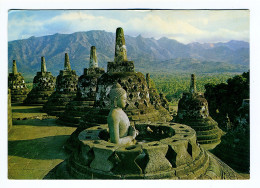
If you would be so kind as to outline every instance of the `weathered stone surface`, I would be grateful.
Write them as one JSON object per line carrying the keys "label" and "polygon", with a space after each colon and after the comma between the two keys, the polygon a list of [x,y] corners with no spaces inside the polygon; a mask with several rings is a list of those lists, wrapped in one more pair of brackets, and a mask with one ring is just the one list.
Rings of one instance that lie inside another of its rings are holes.
{"label": "weathered stone surface", "polygon": [[218,157],[224,162],[234,169],[241,172],[246,172],[247,174],[250,170],[250,139],[249,112],[249,101],[248,99],[243,101],[241,108],[239,110],[240,114],[237,116],[238,126],[230,130],[222,137],[222,141],[221,142],[212,152],[214,154]]}
{"label": "weathered stone surface", "polygon": [[90,55],[89,68],[85,68],[84,71],[83,75],[80,76],[78,80],[77,91],[76,97],[66,105],[65,110],[65,111],[60,117],[58,121],[60,124],[64,124],[72,126],[79,126],[80,121],[82,117],[94,107],[95,99],[96,99],[97,85],[97,81],[100,76],[105,72],[103,68],[98,67],[98,62],[96,54],[96,50],[95,45],[91,47]]}
{"label": "weathered stone surface", "polygon": [[93,145],[93,149],[95,157],[93,161],[91,162],[90,166],[91,168],[107,172],[111,171],[111,170],[114,166],[113,162],[109,159],[115,151],[119,146],[115,145],[116,144],[112,144],[104,143],[103,145],[102,141],[97,141],[95,145],[94,147]]}
{"label": "weathered stone surface", "polygon": [[98,67],[98,62],[96,52],[96,47],[95,46],[91,46],[90,57],[89,68],[93,68]]}
{"label": "weathered stone surface", "polygon": [[[80,134],[79,139],[81,140],[80,149],[74,151],[66,163],[66,167],[70,173],[68,178],[93,179],[237,179],[241,178],[238,174],[231,169],[212,154],[200,147],[196,142],[196,132],[188,126],[175,123],[149,123],[147,124],[137,124],[136,129],[140,128],[139,131],[143,139],[146,138],[145,140],[139,141],[136,144],[128,146],[121,146],[99,138],[100,133],[105,129],[105,125],[89,128],[84,130],[84,134]],[[153,135],[159,135],[164,134],[164,137],[158,138],[157,142],[152,139],[147,139]]]}
{"label": "weathered stone surface", "polygon": [[134,145],[130,146],[123,146],[116,150],[116,154],[118,157],[118,164],[113,170],[113,172],[125,175],[134,174],[138,174],[138,175],[142,174],[142,170],[140,166],[137,163],[137,157],[141,154],[142,150],[141,145]]}
{"label": "weathered stone surface", "polygon": [[34,78],[33,83],[33,88],[29,93],[27,97],[24,102],[26,104],[38,104],[42,105],[48,101],[48,99],[55,90],[55,86],[56,78],[53,76],[52,76],[51,72],[47,72],[46,64],[45,62],[45,58],[43,57],[41,57],[41,72],[37,72],[37,74]]}
{"label": "weathered stone surface", "polygon": [[[134,72],[134,62],[128,61],[127,60],[125,45],[122,27],[117,30],[116,46],[115,61],[113,62],[108,62],[108,72],[99,77],[97,81],[97,90],[96,94],[95,105],[82,119],[81,126],[88,126],[89,123],[105,123],[111,106],[109,93],[114,83],[118,82],[127,93],[127,103],[125,108],[123,109],[128,116],[130,122],[147,121],[170,121],[172,118],[167,110],[158,104],[158,108],[157,109],[151,104],[150,99],[149,89],[145,78],[143,74],[139,72]],[[160,98],[159,93],[156,97]]]}
{"label": "weathered stone surface", "polygon": [[217,145],[219,144],[221,140],[220,139],[223,133],[223,131],[218,127],[218,123],[211,118],[209,114],[208,105],[208,103],[203,94],[201,93],[196,92],[196,87],[195,82],[196,84],[195,76],[193,73],[191,77],[191,81],[190,92],[188,93],[183,93],[183,97],[180,100],[178,106],[178,112],[175,121],[181,123],[191,126],[197,133],[198,143],[199,143],[206,149],[213,149]]}
{"label": "weathered stone surface", "polygon": [[127,61],[127,55],[125,42],[124,33],[123,29],[119,27],[118,29],[117,27],[116,34],[115,51],[115,53],[114,62],[117,63],[125,61]]}
{"label": "weathered stone surface", "polygon": [[26,99],[27,95],[29,92],[29,90],[26,85],[23,77],[22,74],[17,71],[17,67],[16,62],[17,61],[13,60],[13,69],[12,67],[13,72],[11,73],[9,73],[8,80],[8,88],[11,89],[11,102],[13,103],[18,102],[18,103],[22,102]]}
{"label": "weathered stone surface", "polygon": [[115,52],[114,62],[108,62],[107,67],[107,71],[108,73],[123,72],[134,72],[134,62],[132,61],[128,61],[127,58],[127,52],[125,42],[124,33],[122,28],[117,28],[116,33]]}
{"label": "weathered stone surface", "polygon": [[166,155],[166,154],[168,150],[168,145],[163,144],[156,142],[152,142],[148,144],[143,144],[143,150],[145,154],[148,158],[149,160],[144,169],[144,173],[146,174],[153,173],[160,171],[163,171],[168,170],[172,167],[171,163],[167,160]]}
{"label": "weathered stone surface", "polygon": [[56,83],[56,91],[49,97],[48,101],[44,104],[43,109],[46,112],[51,115],[60,116],[65,110],[65,106],[72,100],[76,97],[77,90],[78,76],[77,76],[75,71],[71,69],[68,54],[66,53],[65,55],[64,70],[60,70],[60,74],[57,76]]}

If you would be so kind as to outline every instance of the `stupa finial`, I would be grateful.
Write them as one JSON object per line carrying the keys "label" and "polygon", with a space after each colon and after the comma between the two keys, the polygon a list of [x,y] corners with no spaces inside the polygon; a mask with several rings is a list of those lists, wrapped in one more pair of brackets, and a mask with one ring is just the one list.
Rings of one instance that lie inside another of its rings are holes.
{"label": "stupa finial", "polygon": [[16,62],[16,60],[13,60],[13,70],[12,68],[13,74],[18,74]]}
{"label": "stupa finial", "polygon": [[116,32],[116,36],[115,51],[115,55],[114,62],[128,61],[127,60],[127,53],[125,43],[124,32],[122,28],[120,27],[118,28],[117,28]]}
{"label": "stupa finial", "polygon": [[71,68],[69,58],[68,53],[65,53],[65,59],[64,66],[64,70],[71,70]]}
{"label": "stupa finial", "polygon": [[195,74],[191,74],[190,90],[190,93],[193,94],[197,92],[196,87],[196,79]]}
{"label": "stupa finial", "polygon": [[98,62],[96,52],[96,47],[95,46],[91,46],[90,57],[89,68],[93,68],[98,67]]}
{"label": "stupa finial", "polygon": [[43,55],[41,58],[41,72],[47,72],[47,70],[45,61],[45,57]]}

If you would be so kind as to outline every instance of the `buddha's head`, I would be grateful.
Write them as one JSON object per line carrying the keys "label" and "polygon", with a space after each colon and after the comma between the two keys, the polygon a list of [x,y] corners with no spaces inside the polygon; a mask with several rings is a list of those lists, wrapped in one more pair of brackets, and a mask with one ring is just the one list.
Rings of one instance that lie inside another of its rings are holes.
{"label": "buddha's head", "polygon": [[113,107],[117,107],[124,108],[126,106],[127,98],[126,91],[123,89],[119,83],[115,83],[112,88],[109,95],[110,95],[111,103]]}

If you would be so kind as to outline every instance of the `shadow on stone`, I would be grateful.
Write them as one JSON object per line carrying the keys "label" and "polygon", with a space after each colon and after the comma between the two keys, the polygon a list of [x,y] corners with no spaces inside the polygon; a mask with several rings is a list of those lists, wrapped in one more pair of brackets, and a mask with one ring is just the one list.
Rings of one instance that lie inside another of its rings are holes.
{"label": "shadow on stone", "polygon": [[41,109],[43,108],[40,106],[35,106],[34,108],[30,108],[26,109],[26,107],[21,109],[12,109],[12,112],[15,113],[42,113]]}
{"label": "shadow on stone", "polygon": [[66,159],[67,155],[64,151],[63,146],[69,136],[65,135],[62,135],[58,136],[52,136],[29,140],[8,141],[8,155],[11,156],[17,156],[25,158],[34,159],[40,159],[44,160],[44,159],[48,160],[53,159]]}
{"label": "shadow on stone", "polygon": [[[62,125],[58,125],[56,122],[56,119],[41,119],[43,120],[39,119],[29,119],[27,120],[13,120],[13,125],[19,126],[20,125],[35,126],[54,126],[63,127]],[[64,126],[65,128],[65,125]]]}

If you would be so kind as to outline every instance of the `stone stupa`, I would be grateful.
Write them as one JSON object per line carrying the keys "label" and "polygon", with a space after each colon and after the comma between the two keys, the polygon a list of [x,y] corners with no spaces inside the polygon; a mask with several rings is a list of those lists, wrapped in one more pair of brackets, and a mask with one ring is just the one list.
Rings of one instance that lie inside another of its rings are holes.
{"label": "stone stupa", "polygon": [[95,101],[96,97],[97,85],[97,81],[100,76],[105,73],[104,69],[99,67],[98,66],[98,61],[96,51],[96,47],[92,46],[90,51],[90,55],[89,68],[85,68],[84,71],[83,75],[80,76],[78,80],[78,88],[76,97],[73,101],[69,102],[66,106],[65,111],[60,117],[58,122],[64,124],[74,126],[78,126],[81,118],[91,109],[93,108]]}
{"label": "stone stupa", "polygon": [[8,80],[8,88],[11,89],[11,102],[14,103],[21,103],[26,99],[28,92],[29,94],[29,90],[27,87],[25,83],[25,81],[21,73],[18,72],[16,62],[14,59],[13,62],[12,73],[9,73]]}
{"label": "stone stupa", "polygon": [[77,89],[78,76],[76,74],[75,70],[72,70],[70,64],[69,57],[67,53],[65,53],[65,55],[64,70],[60,70],[60,74],[57,76],[56,81],[56,89],[54,93],[49,97],[48,101],[44,104],[43,109],[44,111],[50,115],[59,116],[65,111],[65,106],[72,100],[76,97]]}
{"label": "stone stupa", "polygon": [[33,81],[33,88],[29,93],[25,101],[24,102],[25,104],[34,105],[41,105],[45,104],[48,100],[48,99],[55,90],[55,84],[56,78],[53,76],[52,76],[51,72],[47,72],[46,64],[45,62],[45,58],[43,57],[41,57],[41,71],[36,74]]}
{"label": "stone stupa", "polygon": [[230,130],[221,138],[221,143],[211,152],[214,154],[231,167],[239,172],[248,173],[250,172],[250,128],[249,103],[249,99],[244,99],[242,103],[242,105],[238,110],[238,114],[234,122],[236,126]]}
{"label": "stone stupa", "polygon": [[109,93],[113,84],[117,81],[127,92],[127,104],[125,108],[126,114],[128,115],[131,122],[158,121],[170,121],[172,118],[166,109],[162,107],[158,110],[151,104],[150,99],[149,89],[144,75],[139,72],[135,72],[134,63],[133,61],[128,61],[127,56],[127,52],[125,42],[124,33],[122,28],[117,28],[116,32],[115,53],[114,61],[107,64],[107,73],[103,74],[97,81],[97,89],[95,105],[93,109],[83,118],[83,124],[94,123],[106,123],[107,116],[111,105],[110,100]]}
{"label": "stone stupa", "polygon": [[202,93],[197,92],[196,87],[196,79],[194,73],[191,76],[191,82],[190,89],[189,93],[183,93],[183,97],[180,100],[178,104],[178,112],[175,121],[176,122],[188,125],[196,131],[198,142],[200,144],[206,149],[212,149],[216,147],[221,141],[221,136],[223,135],[223,131],[218,127],[218,123],[214,120],[213,120],[209,114],[208,105],[207,101]]}

